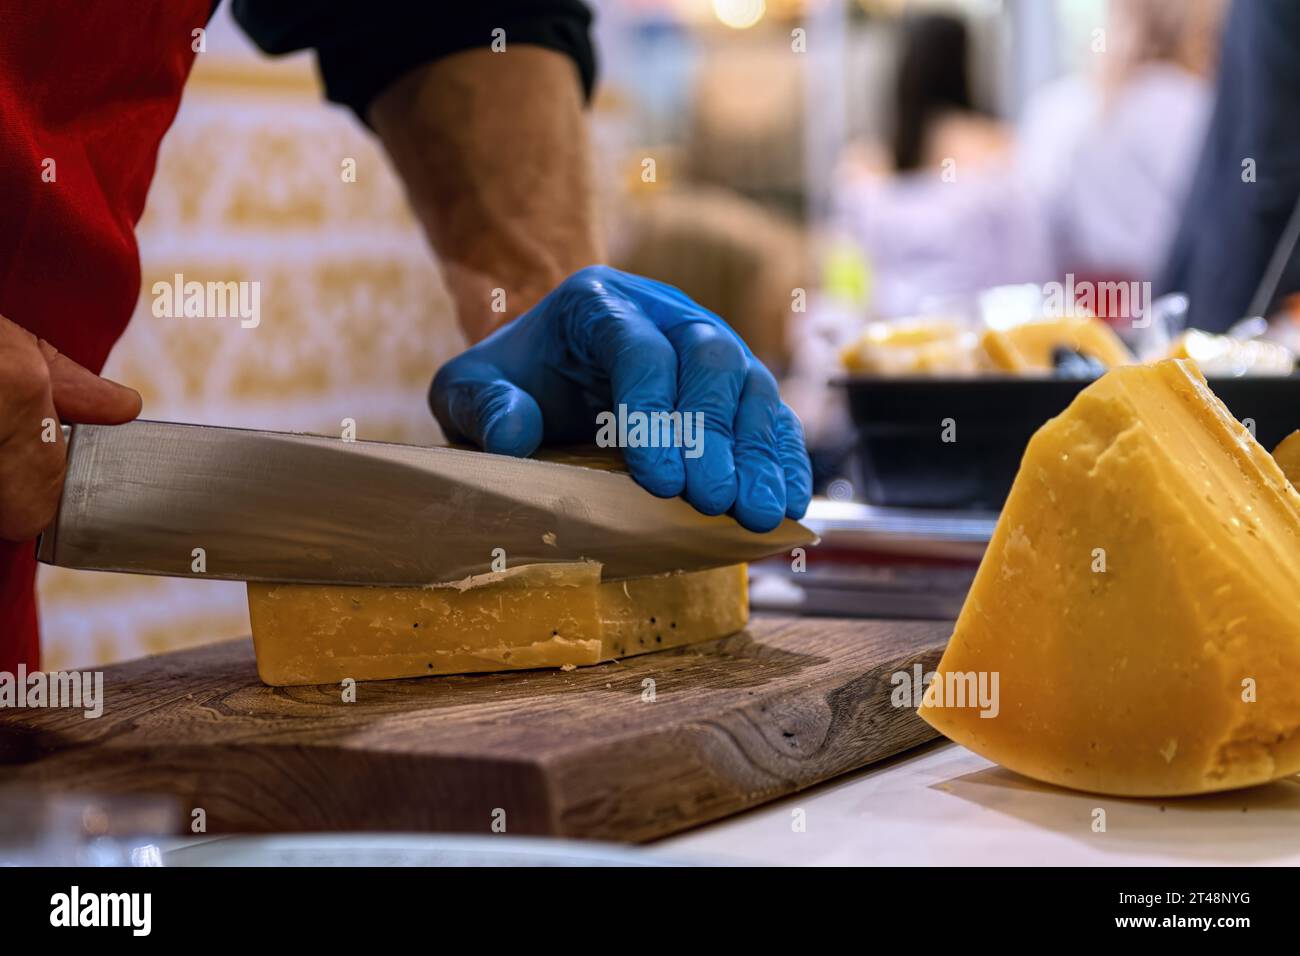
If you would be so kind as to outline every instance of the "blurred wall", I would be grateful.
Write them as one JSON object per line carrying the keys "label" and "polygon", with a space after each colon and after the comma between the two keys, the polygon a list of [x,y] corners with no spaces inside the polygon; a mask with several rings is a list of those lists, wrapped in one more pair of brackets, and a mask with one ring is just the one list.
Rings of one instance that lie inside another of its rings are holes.
{"label": "blurred wall", "polygon": [[[143,271],[142,294],[129,330],[110,358],[105,374],[141,390],[145,418],[339,434],[342,418],[356,419],[358,438],[430,443],[442,440],[424,397],[436,366],[463,347],[438,271],[377,143],[349,113],[322,101],[310,55],[271,61],[259,55],[233,24],[224,3],[209,30],[175,124],[163,143],[155,183],[139,231]],[[45,667],[84,667],[248,633],[243,584],[44,569],[39,574]],[[150,286],[177,273],[198,281],[260,281],[261,321],[257,328],[241,328],[239,319],[154,317]],[[342,163],[355,158],[356,182],[343,182]]]}

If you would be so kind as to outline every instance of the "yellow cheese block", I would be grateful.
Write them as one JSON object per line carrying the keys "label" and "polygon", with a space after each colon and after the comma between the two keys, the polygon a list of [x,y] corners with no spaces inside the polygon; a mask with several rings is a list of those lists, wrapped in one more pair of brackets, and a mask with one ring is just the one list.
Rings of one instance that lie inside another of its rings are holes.
{"label": "yellow cheese block", "polygon": [[1193,362],[1168,361],[1113,370],[1084,390],[1063,414],[1050,421],[1033,437],[951,640],[920,706],[920,715],[947,737],[994,761],[1037,780],[1105,794],[1164,796],[1216,791],[1260,783],[1300,772],[1300,497],[1275,462],[1213,394]]}
{"label": "yellow cheese block", "polygon": [[1054,368],[1053,351],[1059,347],[1069,348],[1095,359],[1108,368],[1130,364],[1133,360],[1132,354],[1109,325],[1099,319],[1088,317],[1070,317],[1059,319],[1029,322],[1002,330],[987,330],[980,341],[989,365],[995,369],[1012,372],[1031,372],[1050,371]]}
{"label": "yellow cheese block", "polygon": [[527,566],[472,578],[454,585],[420,588],[360,587],[248,583],[248,600],[259,675],[265,683],[275,686],[517,669],[579,666],[720,637],[742,630],[748,620],[747,569],[745,565],[602,583],[599,564],[589,562]]}
{"label": "yellow cheese block", "polygon": [[[1274,450],[1273,456],[1292,484],[1300,491],[1300,431],[1296,431],[1283,440]],[[1296,410],[1299,417],[1300,410]]]}

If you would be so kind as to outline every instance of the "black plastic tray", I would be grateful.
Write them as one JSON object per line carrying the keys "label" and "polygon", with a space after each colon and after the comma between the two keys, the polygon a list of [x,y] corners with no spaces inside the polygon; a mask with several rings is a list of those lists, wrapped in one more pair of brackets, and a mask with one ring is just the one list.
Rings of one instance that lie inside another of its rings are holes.
{"label": "black plastic tray", "polygon": [[[850,477],[858,497],[873,504],[898,507],[1000,509],[1008,494],[1028,440],[1039,427],[1066,408],[1089,381],[1048,377],[980,377],[960,378],[852,376],[833,381],[831,385],[845,388],[857,436]],[[1288,377],[1210,378],[1209,385],[1238,419],[1254,418],[1256,437],[1269,450],[1300,425],[1300,373]],[[940,439],[944,419],[956,420],[957,442],[944,443]]]}

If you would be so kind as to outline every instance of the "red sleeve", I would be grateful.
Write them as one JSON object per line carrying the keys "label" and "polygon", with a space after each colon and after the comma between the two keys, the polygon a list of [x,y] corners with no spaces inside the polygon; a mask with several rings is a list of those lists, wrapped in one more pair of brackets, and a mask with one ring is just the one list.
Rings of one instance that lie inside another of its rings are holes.
{"label": "red sleeve", "polygon": [[[52,342],[62,353],[98,372],[136,305],[141,280],[135,230],[153,174],[159,142],[174,118],[194,56],[194,30],[206,27],[212,0],[42,0],[38,3],[6,4],[0,28],[0,206],[5,218],[0,233],[0,314]],[[0,545],[0,668],[12,670],[19,660],[34,665],[37,652],[33,544]]]}

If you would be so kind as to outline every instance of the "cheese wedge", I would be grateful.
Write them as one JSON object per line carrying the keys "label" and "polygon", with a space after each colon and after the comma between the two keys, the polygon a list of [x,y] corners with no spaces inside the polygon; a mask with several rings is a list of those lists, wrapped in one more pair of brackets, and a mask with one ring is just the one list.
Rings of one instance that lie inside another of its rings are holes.
{"label": "cheese wedge", "polygon": [[[1300,491],[1300,429],[1287,437],[1274,449],[1273,456],[1282,470],[1294,486]],[[1300,416],[1300,409],[1296,412]]]}
{"label": "cheese wedge", "polygon": [[739,565],[701,571],[602,583],[599,563],[529,565],[496,574],[480,575],[454,585],[423,588],[355,587],[248,583],[249,608],[259,676],[272,686],[309,684],[532,668],[569,668],[722,637],[743,629],[748,620],[747,567]]}
{"label": "cheese wedge", "polygon": [[951,739],[1006,767],[1041,781],[1104,794],[1160,796],[1191,794],[1258,784],[1300,771],[1300,497],[1275,462],[1212,393],[1194,363],[1173,360],[1113,370],[1084,390],[1063,414],[1045,424],[1029,443],[1014,485],[940,665],[922,700],[919,715]]}
{"label": "cheese wedge", "polygon": [[1059,319],[1028,322],[1002,330],[987,330],[980,341],[989,365],[994,369],[1011,372],[1050,372],[1054,369],[1053,352],[1059,347],[1069,348],[1095,359],[1108,368],[1130,364],[1133,360],[1132,355],[1117,334],[1103,321],[1089,317],[1071,317]]}

